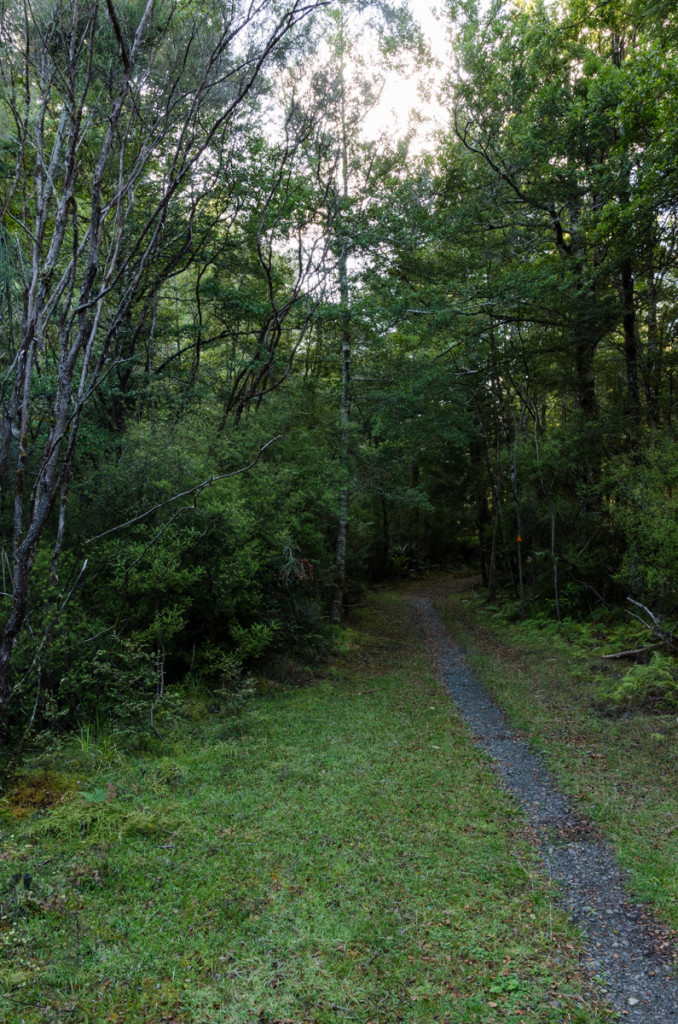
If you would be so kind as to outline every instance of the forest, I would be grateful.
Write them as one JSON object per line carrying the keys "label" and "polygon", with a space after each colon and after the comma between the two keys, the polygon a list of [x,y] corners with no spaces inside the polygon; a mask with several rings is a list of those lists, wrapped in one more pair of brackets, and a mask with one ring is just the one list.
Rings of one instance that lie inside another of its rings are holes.
{"label": "forest", "polygon": [[[448,58],[438,70],[414,11],[396,0],[0,0],[0,623],[0,703],[3,755],[8,762],[57,733],[86,726],[158,733],[186,692],[245,692],[250,666],[288,651],[308,664],[329,647],[334,630],[371,584],[461,564],[478,570],[487,597],[518,620],[595,621],[634,614],[643,624],[668,706],[678,707],[673,628],[678,588],[678,21],[672,0],[491,0],[447,0],[439,29],[449,40]],[[421,120],[413,113],[404,133],[368,127],[393,69],[435,81],[445,123],[420,146]]]}

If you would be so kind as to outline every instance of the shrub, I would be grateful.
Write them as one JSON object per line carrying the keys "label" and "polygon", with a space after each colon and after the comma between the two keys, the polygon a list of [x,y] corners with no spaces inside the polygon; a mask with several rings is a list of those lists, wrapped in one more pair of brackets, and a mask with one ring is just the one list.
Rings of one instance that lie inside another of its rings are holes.
{"label": "shrub", "polygon": [[678,669],[674,658],[654,651],[649,664],[635,664],[613,688],[610,694],[611,701],[618,707],[630,709],[641,708],[662,712],[678,712]]}

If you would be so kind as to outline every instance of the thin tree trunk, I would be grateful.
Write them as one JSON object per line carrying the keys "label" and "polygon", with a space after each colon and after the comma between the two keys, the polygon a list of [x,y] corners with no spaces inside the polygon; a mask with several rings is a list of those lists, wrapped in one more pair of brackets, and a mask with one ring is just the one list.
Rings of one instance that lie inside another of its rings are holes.
{"label": "thin tree trunk", "polygon": [[622,264],[621,273],[621,288],[623,315],[624,353],[626,368],[626,374],[627,396],[632,424],[636,425],[640,424],[640,395],[638,383],[638,338],[635,303],[634,282],[630,259],[625,259]]}
{"label": "thin tree trunk", "polygon": [[580,335],[575,341],[575,360],[577,383],[577,395],[578,405],[587,422],[594,422],[598,417],[598,407],[595,384],[594,355],[596,344],[589,339],[591,328],[585,321],[577,325]]}
{"label": "thin tree trunk", "polygon": [[[347,263],[345,245],[342,245],[339,261],[340,292],[342,306],[342,380],[340,414],[340,426],[342,437],[342,454],[345,469],[348,470],[349,448],[351,354],[351,341],[349,311],[348,307],[349,295]],[[335,553],[335,585],[330,617],[331,624],[339,624],[341,619],[345,588],[349,503],[349,489],[346,485],[340,493],[337,539]]]}
{"label": "thin tree trunk", "polygon": [[660,419],[659,399],[660,393],[660,379],[662,359],[662,351],[658,326],[657,309],[657,289],[653,270],[649,269],[647,276],[647,370],[645,387],[648,419],[653,423],[658,423]]}
{"label": "thin tree trunk", "polygon": [[[342,328],[341,335],[342,381],[340,408],[340,423],[342,450],[345,471],[348,476],[349,446],[349,432],[351,397],[350,389],[351,377],[351,347],[347,239],[344,233],[346,229],[340,220],[339,228],[341,232],[338,265]],[[330,616],[331,623],[337,625],[341,620],[345,588],[347,540],[349,515],[349,489],[347,484],[340,493],[337,539],[335,554],[335,586]],[[345,100],[345,66],[343,28],[342,24],[340,76],[341,98],[341,136],[342,214],[346,209],[349,192],[348,142]]]}
{"label": "thin tree trunk", "polygon": [[486,498],[485,494],[479,494],[477,500],[477,531],[480,549],[481,573],[481,583],[483,587],[487,588],[489,584],[487,561],[486,540],[486,530],[489,520],[489,515]]}
{"label": "thin tree trunk", "polygon": [[555,509],[552,503],[550,510],[551,514],[551,554],[553,570],[554,591],[555,607],[557,620],[560,625],[561,617],[559,599],[558,568],[555,544]]}
{"label": "thin tree trunk", "polygon": [[497,590],[496,559],[497,553],[497,541],[499,525],[499,517],[498,510],[495,510],[491,545],[490,564],[488,583],[488,595],[490,600],[494,600]]}
{"label": "thin tree trunk", "polygon": [[516,536],[518,580],[521,622],[524,621],[525,615],[523,571],[522,562],[522,517],[517,485],[517,475],[515,446],[517,446],[517,436],[514,448],[514,454],[511,469],[511,484],[515,507],[516,524],[517,538]]}

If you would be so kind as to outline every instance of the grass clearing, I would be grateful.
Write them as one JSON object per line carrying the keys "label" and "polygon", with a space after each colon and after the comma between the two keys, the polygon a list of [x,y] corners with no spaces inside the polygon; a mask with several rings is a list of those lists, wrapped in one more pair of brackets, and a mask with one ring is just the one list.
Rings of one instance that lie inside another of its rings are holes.
{"label": "grass clearing", "polygon": [[449,581],[439,580],[436,607],[457,642],[464,648],[469,662],[506,711],[515,727],[540,751],[563,788],[577,800],[583,812],[593,819],[612,843],[637,895],[651,903],[669,927],[678,930],[678,793],[675,786],[678,763],[678,721],[674,715],[659,715],[636,711],[612,713],[601,698],[601,677],[607,678],[606,689],[629,668],[621,662],[603,662],[600,655],[610,648],[605,627],[579,629],[576,624],[564,623],[560,630],[552,623],[531,622],[507,624],[482,605],[482,596]]}
{"label": "grass clearing", "polygon": [[349,1024],[490,1024],[512,1018],[537,1024],[596,1024],[612,1017],[588,992],[578,967],[579,936],[553,904],[516,806],[499,787],[485,757],[472,746],[417,640],[402,593],[380,592],[351,623],[348,648],[313,686],[253,699],[238,720],[194,717],[157,755],[100,754],[94,742],[75,744],[48,771],[62,781],[58,800],[17,817],[7,804],[1,826],[0,1019],[9,1024],[68,1021],[74,1024],[321,1024],[340,1021]]}

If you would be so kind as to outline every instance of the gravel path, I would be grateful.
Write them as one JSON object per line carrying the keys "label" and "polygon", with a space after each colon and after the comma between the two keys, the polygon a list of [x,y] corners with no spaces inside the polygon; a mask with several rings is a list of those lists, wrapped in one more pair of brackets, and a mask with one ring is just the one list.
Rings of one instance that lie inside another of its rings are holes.
{"label": "gravel path", "polygon": [[626,890],[622,874],[609,845],[597,837],[595,827],[575,813],[566,795],[560,791],[538,756],[510,729],[505,715],[472,674],[426,595],[411,599],[444,684],[474,736],[475,742],[495,760],[500,776],[509,791],[518,799],[537,837],[540,855],[551,878],[559,883],[560,902],[572,919],[586,931],[585,968],[598,981],[611,1004],[622,1014],[622,1019],[640,1024],[678,1024],[678,985],[671,959],[659,952],[665,933],[643,905],[636,903]]}

